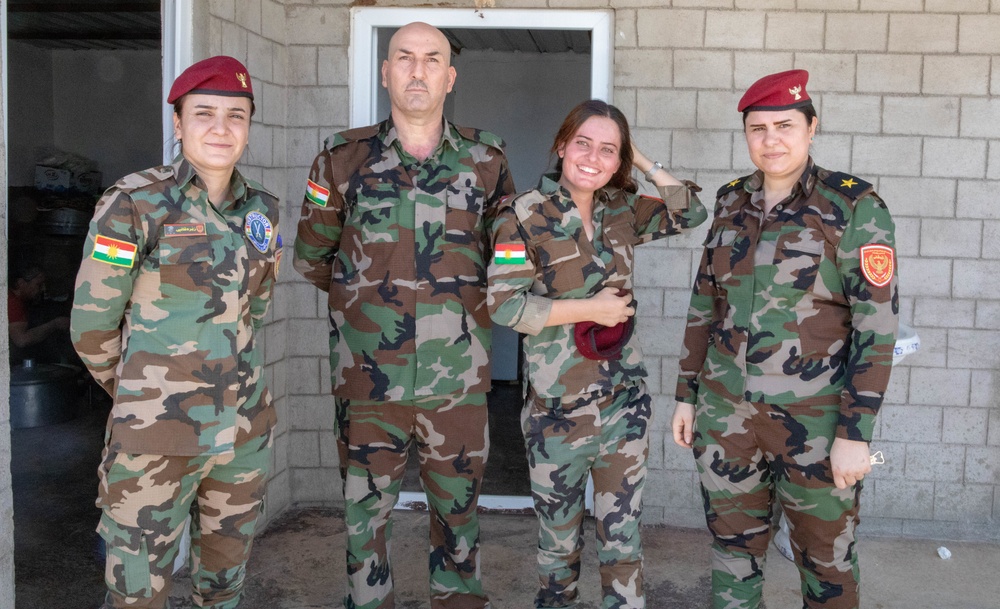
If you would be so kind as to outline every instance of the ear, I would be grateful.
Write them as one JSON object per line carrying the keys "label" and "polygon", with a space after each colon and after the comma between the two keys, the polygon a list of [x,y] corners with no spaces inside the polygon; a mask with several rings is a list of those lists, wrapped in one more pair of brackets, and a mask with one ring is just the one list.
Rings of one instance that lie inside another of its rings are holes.
{"label": "ear", "polygon": [[814,137],[818,128],[818,117],[812,117],[812,122],[810,126],[809,133],[810,138]]}
{"label": "ear", "polygon": [[383,88],[387,88],[388,86],[387,82],[388,60],[384,60],[381,67],[381,84]]}
{"label": "ear", "polygon": [[173,122],[174,137],[175,141],[181,141],[181,120],[176,112],[172,114]]}
{"label": "ear", "polygon": [[556,150],[557,154],[560,159],[564,158],[566,145],[567,144],[563,143],[558,146]]}
{"label": "ear", "polygon": [[451,92],[456,81],[457,77],[457,72],[454,66],[449,66],[448,69],[449,80],[448,83],[447,92]]}

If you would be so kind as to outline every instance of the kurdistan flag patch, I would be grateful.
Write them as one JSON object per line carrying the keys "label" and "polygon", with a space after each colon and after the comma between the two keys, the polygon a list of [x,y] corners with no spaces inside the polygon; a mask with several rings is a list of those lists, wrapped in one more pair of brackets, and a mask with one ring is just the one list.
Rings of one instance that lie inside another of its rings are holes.
{"label": "kurdistan flag patch", "polygon": [[526,261],[526,253],[524,244],[497,244],[494,256],[494,262],[497,264],[524,264]]}
{"label": "kurdistan flag patch", "polygon": [[307,180],[306,198],[315,204],[322,207],[326,207],[331,192],[328,189],[324,188],[311,180]]}
{"label": "kurdistan flag patch", "polygon": [[128,242],[115,239],[101,235],[97,235],[91,257],[96,260],[110,264],[130,268],[133,266],[137,250],[136,245]]}

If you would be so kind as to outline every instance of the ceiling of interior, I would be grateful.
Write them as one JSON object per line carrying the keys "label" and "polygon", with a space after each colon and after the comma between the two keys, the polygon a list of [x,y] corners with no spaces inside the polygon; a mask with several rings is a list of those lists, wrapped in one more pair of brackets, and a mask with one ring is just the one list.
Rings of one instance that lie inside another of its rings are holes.
{"label": "ceiling of interior", "polygon": [[47,0],[7,0],[7,16],[8,39],[21,41],[41,48],[81,50],[98,49],[159,49],[161,44],[160,19],[160,1],[135,1],[127,2],[108,0],[65,1]]}
{"label": "ceiling of interior", "polygon": [[455,52],[460,52],[464,49],[477,50],[492,50],[505,52],[550,53],[572,52],[586,54],[591,50],[590,32],[583,30],[517,29],[461,29],[454,28],[442,30],[448,38]]}

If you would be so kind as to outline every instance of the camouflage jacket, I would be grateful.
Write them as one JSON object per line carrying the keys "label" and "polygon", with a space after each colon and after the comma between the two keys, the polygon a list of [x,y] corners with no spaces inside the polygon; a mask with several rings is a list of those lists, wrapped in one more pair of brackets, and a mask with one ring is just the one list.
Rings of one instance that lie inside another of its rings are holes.
{"label": "camouflage jacket", "polygon": [[327,141],[312,165],[295,245],[295,268],[316,287],[329,293],[331,381],[333,394],[347,399],[393,401],[429,396],[488,392],[490,385],[490,320],[485,305],[484,221],[502,197],[514,191],[501,139],[487,132],[456,127],[445,121],[442,139],[436,150],[421,163],[403,150],[390,119],[376,125],[342,132]]}
{"label": "camouflage jacket", "polygon": [[[789,197],[763,218],[763,177],[761,172],[731,182],[719,191],[714,221],[709,231],[691,299],[676,393],[677,400],[694,404],[700,392],[733,402],[744,400],[774,404],[840,405],[839,438],[871,441],[875,418],[888,383],[897,326],[898,300],[894,250],[894,225],[887,208],[866,182],[842,173],[833,173],[813,165],[811,161]],[[862,260],[876,265],[863,270]]]}
{"label": "camouflage jacket", "polygon": [[275,280],[278,249],[278,198],[234,171],[230,186],[231,198],[216,206],[209,202],[201,180],[182,155],[171,164],[128,175],[103,194],[91,223],[77,280],[70,329],[75,348],[94,377],[115,399],[109,422],[110,441],[119,444],[122,452],[188,456],[229,452],[242,443],[267,433],[274,424],[275,414],[265,384],[256,333],[263,324]]}
{"label": "camouflage jacket", "polygon": [[[488,302],[493,321],[527,334],[523,341],[525,374],[535,395],[547,398],[568,398],[594,392],[610,392],[614,387],[646,376],[637,333],[626,345],[619,360],[588,360],[576,349],[572,323],[545,327],[554,299],[586,299],[606,287],[633,289],[634,247],[701,224],[708,214],[695,193],[699,190],[693,183],[659,188],[662,200],[628,193],[615,189],[601,189],[595,193],[593,220],[595,239],[588,241],[580,213],[568,192],[547,176],[542,178],[539,189],[510,198],[501,205],[491,231],[492,247],[498,251],[490,263]],[[524,251],[523,257],[508,258],[508,251]]]}

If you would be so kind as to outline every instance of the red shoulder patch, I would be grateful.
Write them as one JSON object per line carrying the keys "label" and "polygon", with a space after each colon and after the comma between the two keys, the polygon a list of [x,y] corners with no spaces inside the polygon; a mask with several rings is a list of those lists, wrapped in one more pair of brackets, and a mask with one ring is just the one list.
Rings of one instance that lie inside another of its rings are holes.
{"label": "red shoulder patch", "polygon": [[875,287],[883,287],[889,284],[894,274],[895,266],[895,257],[893,248],[887,245],[875,244],[868,244],[860,247],[861,270],[866,280]]}

